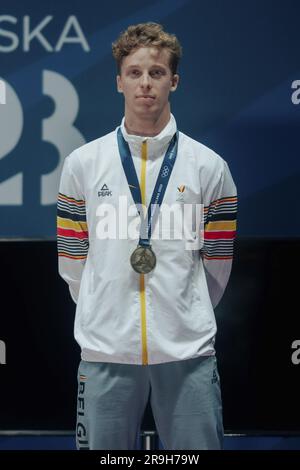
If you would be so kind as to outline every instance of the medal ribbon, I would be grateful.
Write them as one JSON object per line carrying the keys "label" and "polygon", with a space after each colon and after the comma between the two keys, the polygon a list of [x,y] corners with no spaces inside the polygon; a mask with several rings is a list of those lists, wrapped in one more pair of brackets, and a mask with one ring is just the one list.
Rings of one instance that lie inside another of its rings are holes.
{"label": "medal ribbon", "polygon": [[[162,163],[160,170],[147,212],[147,216],[143,217],[139,208],[142,204],[141,191],[132,156],[128,144],[124,138],[119,126],[117,133],[118,146],[122,164],[133,199],[137,207],[138,212],[141,218],[141,228],[140,232],[139,245],[146,247],[150,245],[151,231],[154,226],[158,216],[160,207],[162,203],[167,186],[177,157],[178,141],[179,133],[178,131],[173,135]],[[155,203],[154,210],[152,214],[152,208]]]}

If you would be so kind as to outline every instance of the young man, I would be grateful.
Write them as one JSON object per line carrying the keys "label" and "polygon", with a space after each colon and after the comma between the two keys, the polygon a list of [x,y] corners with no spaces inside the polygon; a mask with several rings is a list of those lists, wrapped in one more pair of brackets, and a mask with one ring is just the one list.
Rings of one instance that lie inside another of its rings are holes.
{"label": "young man", "polygon": [[[146,23],[128,27],[113,45],[113,53],[118,66],[117,89],[125,97],[125,115],[120,125],[112,132],[77,149],[65,159],[58,198],[58,236],[59,272],[69,285],[71,295],[76,304],[75,337],[82,350],[78,376],[77,447],[93,449],[134,449],[149,394],[158,434],[165,449],[221,449],[223,434],[221,393],[214,346],[216,324],[213,310],[222,296],[230,274],[236,225],[236,188],[226,162],[212,150],[177,130],[175,118],[170,112],[169,93],[176,90],[179,80],[177,68],[182,49],[176,37],[165,32],[158,23]],[[161,236],[153,236],[163,208],[172,208],[177,221],[187,206],[197,207],[184,221],[193,227],[188,234],[197,238],[201,230],[200,208],[204,206],[204,245],[191,247],[183,237],[175,237],[177,228],[162,228]],[[128,236],[133,224],[136,228],[135,236]]]}

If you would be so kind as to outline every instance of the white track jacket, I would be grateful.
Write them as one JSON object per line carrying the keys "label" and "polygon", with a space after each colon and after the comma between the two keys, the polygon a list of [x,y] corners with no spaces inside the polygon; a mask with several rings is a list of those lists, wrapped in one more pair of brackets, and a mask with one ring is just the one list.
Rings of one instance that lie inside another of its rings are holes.
{"label": "white track jacket", "polygon": [[[177,158],[165,194],[162,206],[173,210],[174,219],[179,220],[185,207],[194,207],[184,225],[193,224],[185,237],[179,237],[175,222],[169,226],[158,222],[150,242],[157,260],[154,270],[147,274],[136,274],[130,263],[130,257],[138,243],[140,218],[133,200],[122,165],[118,149],[116,128],[113,132],[83,145],[65,158],[60,183],[57,210],[57,232],[59,273],[68,284],[72,298],[76,304],[74,335],[81,348],[82,360],[143,365],[164,363],[215,354],[214,343],[216,331],[214,308],[221,299],[230,275],[236,229],[237,193],[227,162],[212,150],[181,132],[179,134]],[[169,143],[177,129],[175,117],[171,114],[168,124],[156,137],[146,137],[127,134],[123,118],[121,125],[122,133],[130,148],[141,189],[142,200],[148,205]],[[204,243],[194,249],[187,249],[187,240],[201,233]],[[203,217],[198,218],[202,207]],[[161,209],[160,216],[166,213]]]}

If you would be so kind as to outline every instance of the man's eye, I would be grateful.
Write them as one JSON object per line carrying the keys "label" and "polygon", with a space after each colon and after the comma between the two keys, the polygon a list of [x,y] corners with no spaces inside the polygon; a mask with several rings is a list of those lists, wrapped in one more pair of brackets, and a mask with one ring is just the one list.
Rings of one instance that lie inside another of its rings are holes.
{"label": "man's eye", "polygon": [[133,76],[137,76],[139,73],[139,71],[137,70],[132,70],[131,73]]}
{"label": "man's eye", "polygon": [[157,76],[158,76],[162,75],[162,71],[160,70],[154,70],[153,72],[152,70],[152,75]]}

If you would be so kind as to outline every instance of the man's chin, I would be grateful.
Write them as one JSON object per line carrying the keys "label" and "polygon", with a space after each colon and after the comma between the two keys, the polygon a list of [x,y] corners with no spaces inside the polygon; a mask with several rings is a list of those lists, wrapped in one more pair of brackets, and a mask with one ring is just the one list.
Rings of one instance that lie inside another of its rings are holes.
{"label": "man's chin", "polygon": [[160,110],[155,106],[151,105],[153,106],[140,106],[135,109],[135,114],[142,117],[143,116],[152,116],[150,115],[156,116],[160,114]]}
{"label": "man's chin", "polygon": [[136,109],[138,109],[142,111],[145,110],[153,110],[151,109],[157,110],[157,106],[155,102],[156,101],[151,102],[147,101],[148,102],[140,102],[136,107]]}

